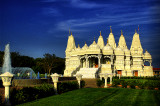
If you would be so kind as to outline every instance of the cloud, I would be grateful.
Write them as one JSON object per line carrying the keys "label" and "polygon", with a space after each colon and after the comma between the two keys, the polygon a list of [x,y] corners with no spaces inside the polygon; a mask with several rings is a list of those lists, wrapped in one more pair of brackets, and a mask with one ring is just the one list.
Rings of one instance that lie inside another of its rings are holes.
{"label": "cloud", "polygon": [[42,8],[42,12],[44,15],[51,16],[62,16],[62,15],[59,11],[58,9],[50,7],[46,7],[48,8]]}

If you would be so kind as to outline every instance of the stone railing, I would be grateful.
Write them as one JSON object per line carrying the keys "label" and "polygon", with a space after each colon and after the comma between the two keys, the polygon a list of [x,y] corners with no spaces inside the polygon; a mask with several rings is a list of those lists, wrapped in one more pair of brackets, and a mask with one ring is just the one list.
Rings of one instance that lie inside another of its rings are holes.
{"label": "stone railing", "polygon": [[80,64],[76,69],[72,71],[71,76],[72,76],[76,75],[77,71],[81,70],[80,69]]}

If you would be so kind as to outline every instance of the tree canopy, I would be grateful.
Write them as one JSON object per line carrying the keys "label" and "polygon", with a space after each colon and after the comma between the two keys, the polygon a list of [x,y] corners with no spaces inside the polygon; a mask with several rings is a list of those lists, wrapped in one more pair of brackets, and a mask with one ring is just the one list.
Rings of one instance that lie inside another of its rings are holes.
{"label": "tree canopy", "polygon": [[[55,73],[55,72],[60,74],[64,74],[63,73],[65,66],[65,59],[63,58],[58,57],[54,54],[51,54],[47,53],[43,55],[45,57],[39,58],[35,58],[35,59],[32,57],[20,55],[18,52],[11,52],[11,59],[12,67],[28,67],[32,68],[35,72],[36,74],[37,72],[44,73],[49,73],[47,74]],[[3,64],[3,60],[4,52],[2,51],[0,51],[0,66],[4,65]]]}

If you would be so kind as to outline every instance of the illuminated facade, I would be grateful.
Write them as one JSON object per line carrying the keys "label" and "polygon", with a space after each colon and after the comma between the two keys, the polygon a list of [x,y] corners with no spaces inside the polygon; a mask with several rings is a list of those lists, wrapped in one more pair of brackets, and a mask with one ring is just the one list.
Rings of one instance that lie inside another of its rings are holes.
{"label": "illuminated facade", "polygon": [[[140,40],[139,35],[135,30],[135,34],[133,36],[132,42],[130,50],[127,47],[126,43],[125,38],[123,35],[122,30],[120,36],[118,45],[116,45],[115,39],[111,29],[110,33],[108,37],[107,43],[105,46],[104,41],[101,32],[97,42],[94,40],[92,44],[89,46],[85,43],[83,47],[81,49],[79,45],[76,47],[74,38],[72,34],[68,37],[68,41],[66,51],[65,50],[66,55],[65,60],[66,58],[65,65],[64,76],[74,76],[78,73],[83,75],[83,78],[96,78],[101,73],[106,73],[110,74],[112,73],[114,75],[119,74],[122,76],[153,76],[153,68],[151,64],[152,62],[152,58],[148,51],[145,51],[145,53],[143,53],[143,49]],[[145,67],[144,62],[147,62],[151,65],[146,66]]]}

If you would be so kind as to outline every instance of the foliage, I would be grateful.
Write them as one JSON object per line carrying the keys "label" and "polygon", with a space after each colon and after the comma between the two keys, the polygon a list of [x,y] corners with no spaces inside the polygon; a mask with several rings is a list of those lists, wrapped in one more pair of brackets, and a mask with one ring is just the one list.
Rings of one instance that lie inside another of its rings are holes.
{"label": "foliage", "polygon": [[[55,73],[63,74],[63,73],[65,66],[65,59],[63,58],[58,57],[54,54],[50,54],[48,53],[44,54],[44,57],[40,58],[33,59],[35,58],[32,57],[20,55],[18,52],[11,52],[12,67],[28,67],[32,68],[35,72],[35,73],[39,72],[44,74],[45,72],[48,73],[52,73],[50,72],[54,73],[57,72]],[[3,60],[4,52],[2,51],[0,51],[0,66],[2,66],[3,62]]]}
{"label": "foliage", "polygon": [[120,80],[116,79],[114,79],[112,83],[112,86],[117,87],[119,84],[120,86]]}
{"label": "foliage", "polygon": [[2,105],[2,97],[0,95],[0,105]]}
{"label": "foliage", "polygon": [[77,89],[79,89],[79,86],[77,81],[73,81],[71,82],[59,82],[58,85],[58,93],[60,94],[65,92],[70,91]]}
{"label": "foliage", "polygon": [[123,88],[127,88],[128,82],[124,80],[120,80],[122,81],[120,82]]}
{"label": "foliage", "polygon": [[27,87],[19,89],[15,88],[14,87],[11,91],[11,95],[10,100],[13,105],[18,104],[19,104],[35,100],[41,98],[48,96],[54,95],[55,94],[54,89],[55,88],[51,85],[47,84],[43,84],[43,85],[35,87]]}
{"label": "foliage", "polygon": [[103,80],[97,79],[96,82],[97,86],[100,87],[104,84]]}
{"label": "foliage", "polygon": [[84,88],[85,85],[85,81],[83,80],[81,80],[81,88]]}

